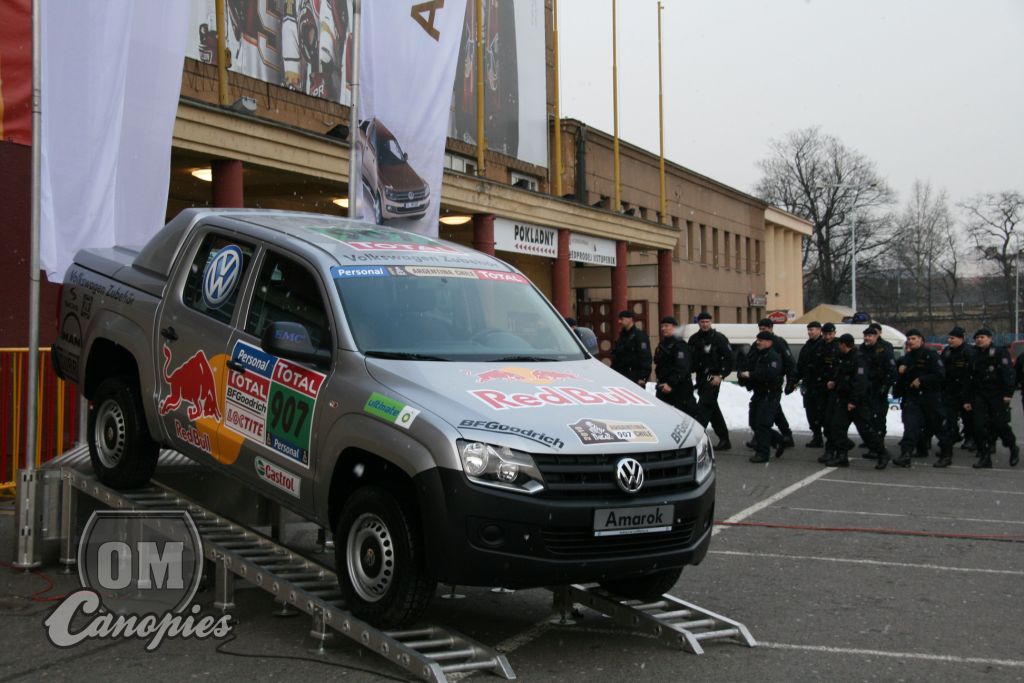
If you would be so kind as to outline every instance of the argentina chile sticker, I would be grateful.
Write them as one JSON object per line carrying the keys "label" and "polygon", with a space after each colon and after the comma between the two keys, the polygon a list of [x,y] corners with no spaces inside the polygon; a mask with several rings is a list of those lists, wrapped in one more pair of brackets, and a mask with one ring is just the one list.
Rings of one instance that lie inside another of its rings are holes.
{"label": "argentina chile sticker", "polygon": [[237,287],[242,269],[242,253],[238,246],[230,245],[219,250],[215,257],[208,262],[204,272],[202,294],[204,303],[208,308],[216,309],[223,305],[231,296]]}

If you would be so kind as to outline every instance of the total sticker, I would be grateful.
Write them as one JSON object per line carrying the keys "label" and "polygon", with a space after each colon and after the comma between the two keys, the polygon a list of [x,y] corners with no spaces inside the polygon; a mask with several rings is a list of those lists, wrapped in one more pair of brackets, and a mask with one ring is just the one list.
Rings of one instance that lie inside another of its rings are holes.
{"label": "total sticker", "polygon": [[419,410],[378,393],[373,392],[364,406],[364,412],[375,416],[405,429],[409,429],[420,412]]}

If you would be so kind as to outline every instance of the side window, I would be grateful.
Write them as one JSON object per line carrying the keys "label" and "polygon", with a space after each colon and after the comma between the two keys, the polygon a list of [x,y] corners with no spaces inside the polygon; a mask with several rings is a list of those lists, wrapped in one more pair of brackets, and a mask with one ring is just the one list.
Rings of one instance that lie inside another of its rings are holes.
{"label": "side window", "polygon": [[229,325],[240,293],[240,286],[253,252],[252,246],[219,234],[210,233],[204,239],[190,267],[182,295],[184,305]]}
{"label": "side window", "polygon": [[313,345],[318,348],[329,348],[330,336],[326,307],[314,276],[309,270],[290,259],[268,251],[256,282],[251,306],[244,330],[260,339],[270,322],[295,322],[303,324],[307,328]]}

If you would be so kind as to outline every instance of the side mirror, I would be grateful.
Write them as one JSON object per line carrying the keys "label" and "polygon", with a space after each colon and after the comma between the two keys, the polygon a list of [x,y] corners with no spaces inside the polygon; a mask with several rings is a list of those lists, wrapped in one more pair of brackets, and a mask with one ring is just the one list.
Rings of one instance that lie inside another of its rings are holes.
{"label": "side mirror", "polygon": [[287,359],[310,363],[318,365],[327,365],[331,357],[330,352],[323,349],[317,349],[313,345],[306,327],[299,322],[271,322],[265,330],[261,342],[261,347],[268,353]]}

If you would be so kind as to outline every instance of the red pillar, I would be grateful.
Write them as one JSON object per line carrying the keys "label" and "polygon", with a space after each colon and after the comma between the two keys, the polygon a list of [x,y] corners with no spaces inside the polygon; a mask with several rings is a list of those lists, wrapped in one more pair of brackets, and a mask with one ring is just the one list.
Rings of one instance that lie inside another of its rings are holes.
{"label": "red pillar", "polygon": [[556,308],[563,316],[571,315],[570,300],[570,266],[569,251],[570,233],[569,229],[559,228],[558,233],[558,255],[554,264],[553,281],[553,302]]}
{"label": "red pillar", "polygon": [[672,251],[668,249],[658,249],[658,276],[659,320],[664,317],[673,315],[673,289],[672,266]]}
{"label": "red pillar", "polygon": [[494,215],[490,214],[474,214],[473,219],[473,248],[494,257],[495,253],[494,222]]}
{"label": "red pillar", "polygon": [[627,308],[628,288],[628,277],[627,242],[620,240],[616,242],[616,265],[613,269],[612,274],[612,312],[613,316],[617,316],[619,312]]}
{"label": "red pillar", "polygon": [[222,208],[244,208],[244,203],[242,162],[238,160],[217,160],[212,163],[212,206]]}

